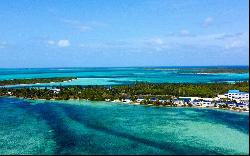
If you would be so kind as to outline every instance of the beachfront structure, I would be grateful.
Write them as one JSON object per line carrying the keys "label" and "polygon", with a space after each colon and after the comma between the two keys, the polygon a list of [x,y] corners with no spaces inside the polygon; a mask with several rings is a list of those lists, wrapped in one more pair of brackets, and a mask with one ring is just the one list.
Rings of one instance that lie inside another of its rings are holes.
{"label": "beachfront structure", "polygon": [[192,103],[193,105],[198,106],[202,106],[201,100],[193,100]]}
{"label": "beachfront structure", "polygon": [[208,101],[217,101],[221,98],[215,97],[213,98],[199,98],[199,100]]}
{"label": "beachfront structure", "polygon": [[170,100],[160,100],[158,101],[163,103],[164,102],[170,102]]}
{"label": "beachfront structure", "polygon": [[225,102],[221,101],[217,101],[213,104],[218,107],[220,105],[225,105]]}
{"label": "beachfront structure", "polygon": [[137,100],[136,98],[136,102],[140,103],[141,102],[145,99],[141,98],[138,98]]}
{"label": "beachfront structure", "polygon": [[249,105],[245,103],[236,103],[236,107],[243,109],[249,110]]}
{"label": "beachfront structure", "polygon": [[225,105],[227,105],[229,107],[236,107],[236,103],[235,103],[231,101],[227,101],[226,103],[225,101]]}
{"label": "beachfront structure", "polygon": [[173,103],[178,105],[183,103],[180,101],[182,100],[177,99],[173,99],[172,103],[173,101]]}
{"label": "beachfront structure", "polygon": [[157,101],[157,99],[155,98],[150,98],[149,101]]}
{"label": "beachfront structure", "polygon": [[172,103],[173,102],[175,104],[182,106],[186,104],[189,104],[191,101],[191,99],[189,98],[184,97],[186,98],[181,97],[183,98],[173,99]]}
{"label": "beachfront structure", "polygon": [[227,95],[226,97],[225,94],[221,94],[223,95],[218,95],[216,96],[220,99],[227,99]]}
{"label": "beachfront structure", "polygon": [[207,100],[203,100],[202,102],[202,106],[206,107],[210,107],[214,105],[214,103],[213,105],[211,101],[213,100],[209,101]]}
{"label": "beachfront structure", "polygon": [[213,106],[212,102],[211,101],[203,100],[193,100],[192,103],[194,106],[199,106],[208,107]]}
{"label": "beachfront structure", "polygon": [[245,92],[241,92],[238,90],[229,90],[228,93],[223,94],[229,99],[232,100],[238,100],[236,99],[240,100],[244,100],[249,101],[249,93]]}
{"label": "beachfront structure", "polygon": [[187,99],[191,101],[201,99],[201,97],[179,97],[179,101],[180,100],[184,99],[182,100]]}
{"label": "beachfront structure", "polygon": [[58,94],[60,91],[60,89],[56,88],[54,89],[50,89],[50,91],[56,94]]}
{"label": "beachfront structure", "polygon": [[129,99],[123,99],[122,102],[129,103],[131,103],[133,101]]}

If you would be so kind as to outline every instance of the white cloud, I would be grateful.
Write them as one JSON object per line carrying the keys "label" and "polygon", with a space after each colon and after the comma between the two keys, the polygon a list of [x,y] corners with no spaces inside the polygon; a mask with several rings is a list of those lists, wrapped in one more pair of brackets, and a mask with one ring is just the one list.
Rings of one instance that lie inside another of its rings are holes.
{"label": "white cloud", "polygon": [[61,48],[65,47],[69,47],[70,45],[70,41],[68,40],[63,39],[61,40],[56,41],[54,40],[48,40],[47,43],[48,45],[61,47]]}
{"label": "white cloud", "polygon": [[103,24],[96,22],[83,22],[78,20],[62,19],[61,21],[64,23],[69,25],[75,29],[81,32],[85,32],[90,30],[94,28],[92,27],[100,26]]}
{"label": "white cloud", "polygon": [[236,41],[233,41],[227,44],[225,44],[225,49],[239,48],[242,47],[243,44],[244,43],[238,40],[234,40]]}
{"label": "white cloud", "polygon": [[107,24],[95,21],[90,21],[84,22],[79,20],[65,19],[61,19],[62,22],[66,24],[79,31],[80,32],[85,32],[93,29],[97,27],[102,27],[107,26]]}
{"label": "white cloud", "polygon": [[204,19],[203,24],[204,27],[208,27],[209,26],[213,23],[214,19],[211,17],[206,17],[208,18]]}
{"label": "white cloud", "polygon": [[159,38],[152,38],[154,39],[150,39],[148,42],[149,44],[154,45],[160,45],[164,44],[164,43],[163,39]]}
{"label": "white cloud", "polygon": [[59,40],[57,43],[58,46],[61,47],[66,47],[70,46],[70,41],[68,40]]}
{"label": "white cloud", "polygon": [[63,19],[61,21],[66,24],[70,25],[71,26],[75,29],[76,29],[81,32],[84,32],[92,29],[90,26],[85,23],[78,20]]}
{"label": "white cloud", "polygon": [[55,43],[55,41],[51,40],[50,40],[46,42],[50,45],[54,45]]}
{"label": "white cloud", "polygon": [[160,37],[156,37],[145,39],[139,39],[119,41],[108,42],[94,43],[88,43],[82,44],[79,46],[83,48],[104,49],[102,48],[109,49],[113,48],[122,49],[134,49],[146,50],[144,49],[155,51],[172,51],[169,49],[184,48],[216,48],[222,50],[227,50],[229,53],[231,48],[249,48],[249,35],[248,33],[222,34],[209,34],[199,35],[191,34],[189,31],[188,33],[184,31],[185,32],[181,32],[187,35],[180,35],[180,33],[174,33],[173,35],[169,35]]}

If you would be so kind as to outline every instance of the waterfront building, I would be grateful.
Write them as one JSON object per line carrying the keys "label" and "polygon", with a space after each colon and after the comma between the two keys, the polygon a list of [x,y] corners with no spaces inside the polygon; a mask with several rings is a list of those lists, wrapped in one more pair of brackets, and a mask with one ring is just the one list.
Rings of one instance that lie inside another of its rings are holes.
{"label": "waterfront building", "polygon": [[56,94],[58,94],[60,91],[60,89],[56,88],[52,89],[50,89],[50,91]]}
{"label": "waterfront building", "polygon": [[122,102],[129,103],[133,101],[129,99],[123,99]]}
{"label": "waterfront building", "polygon": [[225,94],[221,94],[223,95],[218,95],[216,96],[220,99],[227,99],[227,95],[226,97]]}
{"label": "waterfront building", "polygon": [[236,107],[243,109],[245,109],[249,110],[249,105],[245,103],[236,103]]}
{"label": "waterfront building", "polygon": [[173,99],[173,101],[171,101],[175,104],[179,104],[177,105],[181,104],[181,100],[177,99]]}
{"label": "waterfront building", "polygon": [[149,101],[157,101],[157,99],[155,98],[150,98]]}
{"label": "waterfront building", "polygon": [[249,93],[245,92],[241,92],[238,90],[229,90],[228,93],[223,94],[229,99],[232,100],[240,99],[238,100],[247,100],[245,101],[249,100]]}
{"label": "waterfront building", "polygon": [[164,102],[170,102],[167,100],[159,100],[159,102],[163,103]]}
{"label": "waterfront building", "polygon": [[228,101],[224,103],[229,107],[236,107],[236,103],[235,103],[231,101]]}
{"label": "waterfront building", "polygon": [[145,99],[141,98],[139,98],[135,101],[139,103],[143,101]]}
{"label": "waterfront building", "polygon": [[201,97],[179,97],[179,100],[186,99],[190,100],[191,101],[201,99]]}
{"label": "waterfront building", "polygon": [[212,102],[211,101],[203,100],[193,100],[192,103],[193,105],[198,106],[208,107],[213,106]]}
{"label": "waterfront building", "polygon": [[193,105],[198,106],[202,106],[202,101],[200,100],[193,100],[192,103]]}

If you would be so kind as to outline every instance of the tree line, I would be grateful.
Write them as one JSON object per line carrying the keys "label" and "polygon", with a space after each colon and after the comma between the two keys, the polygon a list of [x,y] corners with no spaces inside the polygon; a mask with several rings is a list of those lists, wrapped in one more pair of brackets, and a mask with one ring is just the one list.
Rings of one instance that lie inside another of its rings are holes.
{"label": "tree line", "polygon": [[249,81],[245,82],[236,82],[235,84],[225,83],[202,83],[198,84],[184,83],[164,83],[160,84],[150,83],[138,83],[128,85],[114,86],[61,86],[55,87],[60,89],[60,92],[58,93],[53,92],[53,90],[47,88],[43,89],[33,88],[0,88],[0,96],[9,95],[9,91],[13,96],[20,97],[36,99],[54,99],[58,100],[79,99],[84,99],[102,101],[106,99],[114,100],[117,99],[123,99],[128,98],[134,101],[138,98],[142,98],[147,99],[154,97],[158,99],[171,99],[172,97],[187,96],[210,97],[215,97],[219,94],[223,94],[232,89],[236,89],[242,91],[249,92]]}

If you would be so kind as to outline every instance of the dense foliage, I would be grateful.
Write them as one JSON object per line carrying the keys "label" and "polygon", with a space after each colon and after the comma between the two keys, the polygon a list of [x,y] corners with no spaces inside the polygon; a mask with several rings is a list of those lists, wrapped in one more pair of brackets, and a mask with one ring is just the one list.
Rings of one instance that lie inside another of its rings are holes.
{"label": "dense foliage", "polygon": [[68,77],[62,77],[60,78],[42,78],[26,79],[18,79],[8,80],[4,80],[0,81],[0,86],[9,85],[24,84],[28,84],[43,83],[58,82],[68,81],[76,78]]}
{"label": "dense foliage", "polygon": [[103,101],[103,100],[108,99],[112,100],[116,99],[120,99],[129,98],[132,100],[134,100],[140,97],[147,99],[153,97],[160,99],[170,99],[173,95],[174,97],[185,96],[213,97],[219,94],[225,94],[228,90],[233,89],[237,89],[243,91],[249,92],[249,82],[238,82],[234,84],[224,83],[216,83],[202,84],[174,83],[157,84],[143,83],[139,83],[131,85],[115,86],[84,86],[59,87],[61,92],[55,93],[49,89],[21,88],[23,89],[0,88],[0,96],[7,95],[9,91],[15,96],[36,99],[56,99],[60,100],[75,99],[83,99]]}

